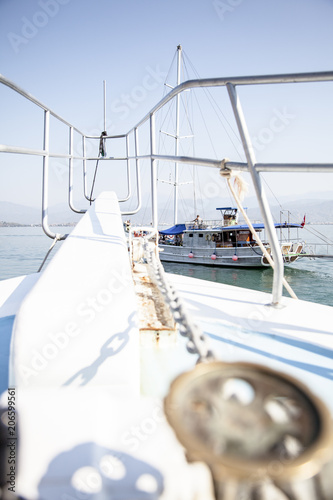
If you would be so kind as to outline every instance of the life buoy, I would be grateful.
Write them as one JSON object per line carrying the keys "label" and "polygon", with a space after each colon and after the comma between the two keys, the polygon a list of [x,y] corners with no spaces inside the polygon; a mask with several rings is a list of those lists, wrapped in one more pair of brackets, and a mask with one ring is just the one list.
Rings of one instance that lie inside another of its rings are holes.
{"label": "life buoy", "polygon": [[206,238],[205,236],[206,241],[211,241],[211,235],[210,234],[206,234]]}

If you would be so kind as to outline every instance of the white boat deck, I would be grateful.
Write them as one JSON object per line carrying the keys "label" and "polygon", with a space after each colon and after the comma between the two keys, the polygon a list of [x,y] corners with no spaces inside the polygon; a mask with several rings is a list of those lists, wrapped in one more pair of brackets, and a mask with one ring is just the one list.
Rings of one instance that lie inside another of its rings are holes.
{"label": "white boat deck", "polygon": [[[118,205],[114,194],[102,194],[64,243],[24,300],[16,316],[13,332],[10,385],[16,387],[20,432],[19,473],[16,490],[27,499],[41,499],[78,498],[86,493],[89,498],[159,498],[163,490],[166,499],[185,498],[192,490],[193,495],[203,489],[202,499],[209,498],[210,478],[204,465],[188,465],[182,449],[163,416],[161,397],[140,397],[140,353],[136,302],[126,243]],[[180,471],[183,479],[174,485],[173,479]]]}
{"label": "white boat deck", "polygon": [[0,352],[0,394],[8,388],[9,384],[9,367],[10,345],[13,327],[16,314],[23,300],[39,278],[39,274],[36,273],[28,276],[22,276],[6,280],[0,281],[0,343],[1,347]]}
{"label": "white boat deck", "polygon": [[[165,419],[161,403],[173,378],[196,363],[196,357],[185,352],[184,339],[156,344],[143,337],[140,347],[137,323],[137,309],[127,250],[118,204],[113,194],[104,193],[97,200],[64,243],[41,276],[17,282],[20,286],[34,285],[24,299],[18,312],[15,303],[15,283],[7,284],[7,299],[2,306],[7,318],[16,316],[13,332],[11,385],[16,386],[20,428],[19,472],[16,491],[28,500],[87,498],[91,499],[190,500],[211,500],[213,496],[207,467],[202,464],[187,464],[183,450]],[[188,310],[209,336],[214,350],[223,361],[255,361],[294,375],[325,401],[333,413],[333,331],[331,327],[332,308],[284,298],[284,308],[275,309],[267,305],[271,300],[268,294],[175,275],[168,275],[185,300]],[[6,392],[1,399],[6,402]]]}
{"label": "white boat deck", "polygon": [[102,385],[134,395],[139,395],[139,363],[138,358],[139,340],[136,325],[136,304],[126,244],[118,204],[114,195],[101,195],[94,206],[81,220],[45,270],[29,295],[25,299],[16,318],[14,329],[13,358],[15,375],[12,380],[16,387],[51,387],[91,385]]}
{"label": "white boat deck", "polygon": [[211,346],[222,361],[244,361],[260,363],[293,376],[303,382],[328,405],[333,413],[333,311],[331,307],[285,297],[281,308],[270,307],[271,296],[267,293],[175,275],[169,275],[169,279],[185,299],[189,309],[203,330],[210,338]]}

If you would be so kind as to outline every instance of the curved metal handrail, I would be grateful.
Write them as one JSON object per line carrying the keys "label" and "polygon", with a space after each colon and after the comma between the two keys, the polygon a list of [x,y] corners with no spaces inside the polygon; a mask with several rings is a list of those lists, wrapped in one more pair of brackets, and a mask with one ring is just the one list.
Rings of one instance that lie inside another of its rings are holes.
{"label": "curved metal handrail", "polygon": [[[34,97],[0,74],[0,82],[13,90],[44,110],[44,124],[43,149],[39,150],[12,146],[0,145],[0,152],[43,156],[43,178],[42,223],[44,232],[53,239],[57,236],[50,229],[48,223],[48,190],[49,158],[63,158],[69,160],[69,195],[68,199],[70,208],[77,213],[84,213],[86,210],[76,209],[73,202],[73,160],[81,160],[83,164],[83,176],[84,196],[88,200],[86,161],[91,160],[125,160],[127,164],[127,195],[120,202],[128,201],[134,195],[131,191],[130,162],[135,159],[136,169],[136,188],[137,206],[133,210],[120,212],[124,215],[130,215],[138,212],[141,207],[141,191],[140,162],[144,159],[149,159],[151,163],[152,219],[155,230],[158,224],[157,205],[157,180],[155,164],[157,160],[163,160],[181,163],[187,163],[227,170],[241,170],[250,172],[267,231],[274,258],[275,265],[273,285],[273,304],[279,304],[282,296],[283,263],[276,232],[264,189],[261,183],[260,172],[275,171],[333,171],[333,164],[285,164],[277,163],[257,164],[239,97],[236,91],[236,85],[258,85],[333,81],[333,71],[326,72],[253,76],[214,78],[189,80],[178,85],[174,88],[149,111],[138,123],[125,134],[104,136],[106,140],[118,139],[122,138],[126,140],[126,156],[122,158],[114,158],[86,157],[85,139],[100,139],[100,136],[85,134],[58,115]],[[223,86],[227,89],[246,157],[247,163],[179,156],[159,155],[156,150],[155,139],[155,114],[170,101],[184,91],[188,89]],[[70,132],[69,149],[68,154],[58,154],[49,152],[49,121],[51,115],[67,126]],[[139,155],[139,128],[149,120],[149,129],[150,153],[146,155]],[[82,138],[82,156],[73,155],[73,134],[75,130]],[[135,152],[134,156],[129,156],[129,137],[134,134],[134,144]],[[60,235],[63,240],[68,235]]]}

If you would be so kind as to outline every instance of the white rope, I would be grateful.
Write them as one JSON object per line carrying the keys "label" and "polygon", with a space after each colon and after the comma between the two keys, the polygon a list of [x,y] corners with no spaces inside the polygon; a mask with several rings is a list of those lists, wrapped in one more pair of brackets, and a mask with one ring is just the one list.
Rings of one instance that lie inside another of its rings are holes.
{"label": "white rope", "polygon": [[[274,262],[270,255],[267,251],[262,242],[258,234],[255,230],[242,205],[241,201],[240,196],[238,196],[234,188],[231,183],[231,177],[235,178],[237,186],[241,191],[243,195],[244,191],[244,182],[240,175],[231,171],[227,171],[222,167],[220,170],[220,175],[226,178],[229,188],[235,200],[238,207],[242,214],[250,229],[252,234],[266,258],[268,262],[274,270]],[[283,284],[286,289],[292,298],[297,299],[297,296],[285,278],[283,278]]]}

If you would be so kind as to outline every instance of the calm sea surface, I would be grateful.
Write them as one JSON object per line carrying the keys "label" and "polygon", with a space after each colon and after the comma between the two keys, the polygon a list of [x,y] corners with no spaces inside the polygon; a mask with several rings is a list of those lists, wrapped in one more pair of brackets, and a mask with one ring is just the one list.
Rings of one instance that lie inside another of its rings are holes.
{"label": "calm sea surface", "polygon": [[[18,228],[0,228],[0,280],[36,272],[41,264],[52,241],[45,235],[40,227],[22,227]],[[303,259],[286,268],[285,273],[286,278],[300,299],[333,306],[333,257],[331,260],[325,259]],[[213,268],[205,266],[165,263],[165,270],[169,272],[222,283],[269,292],[272,287],[272,269],[246,269],[224,268]],[[333,242],[333,225],[310,225],[305,228],[300,236],[309,244],[319,241],[313,233],[319,231]],[[58,233],[70,232],[71,228],[61,227],[53,227],[54,232]],[[51,258],[60,247],[62,243],[58,242],[51,253]],[[317,253],[327,252],[327,247],[317,246]],[[333,246],[329,251],[333,255]]]}

